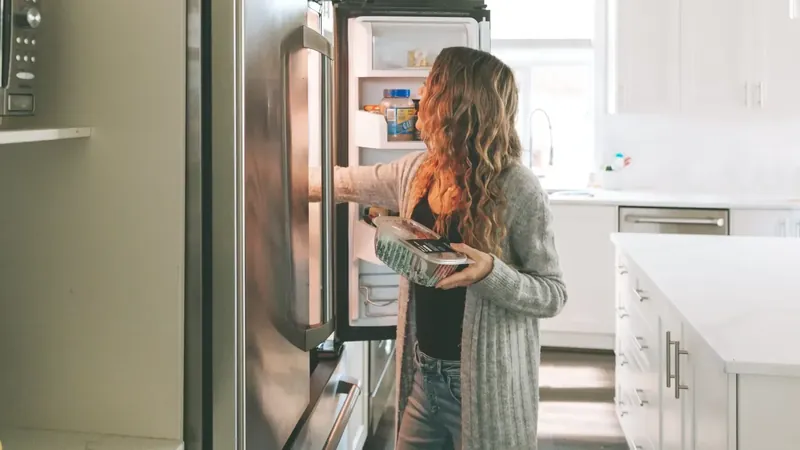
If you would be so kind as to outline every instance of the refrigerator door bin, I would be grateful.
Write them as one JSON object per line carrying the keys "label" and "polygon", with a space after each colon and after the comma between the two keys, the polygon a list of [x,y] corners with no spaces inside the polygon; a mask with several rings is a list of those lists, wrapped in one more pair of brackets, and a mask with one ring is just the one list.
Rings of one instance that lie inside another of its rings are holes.
{"label": "refrigerator door bin", "polygon": [[358,147],[392,150],[426,150],[424,142],[415,140],[403,141],[388,141],[387,124],[386,119],[381,115],[364,111],[356,111],[355,119],[356,143]]}

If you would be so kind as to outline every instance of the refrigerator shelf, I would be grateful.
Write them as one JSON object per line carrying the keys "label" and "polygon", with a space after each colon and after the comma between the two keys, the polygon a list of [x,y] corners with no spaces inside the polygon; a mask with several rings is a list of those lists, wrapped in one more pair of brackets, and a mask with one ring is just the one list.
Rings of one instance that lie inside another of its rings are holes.
{"label": "refrigerator shelf", "polygon": [[355,118],[355,128],[356,142],[358,147],[375,149],[398,150],[425,150],[426,147],[423,141],[388,141],[387,136],[387,125],[383,116],[365,111],[357,111]]}
{"label": "refrigerator shelf", "polygon": [[10,144],[48,141],[79,138],[87,138],[91,136],[91,128],[54,128],[52,129],[34,129],[4,130],[0,131],[0,144]]}

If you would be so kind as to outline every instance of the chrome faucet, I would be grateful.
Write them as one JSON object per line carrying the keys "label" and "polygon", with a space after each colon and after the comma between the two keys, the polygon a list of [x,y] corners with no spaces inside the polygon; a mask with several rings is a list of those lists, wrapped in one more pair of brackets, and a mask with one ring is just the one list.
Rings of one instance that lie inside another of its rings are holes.
{"label": "chrome faucet", "polygon": [[549,138],[549,158],[548,165],[553,166],[554,154],[552,123],[549,114],[545,110],[540,108],[536,108],[530,113],[528,122],[529,130],[529,150],[531,153],[531,157],[533,157],[533,121],[534,115],[538,112],[542,113],[547,121]]}

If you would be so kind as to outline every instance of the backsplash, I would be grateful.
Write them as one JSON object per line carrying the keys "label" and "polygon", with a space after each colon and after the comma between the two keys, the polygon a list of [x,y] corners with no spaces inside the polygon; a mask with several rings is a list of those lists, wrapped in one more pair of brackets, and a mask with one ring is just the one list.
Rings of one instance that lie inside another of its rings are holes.
{"label": "backsplash", "polygon": [[604,160],[609,163],[616,152],[621,152],[632,157],[634,163],[619,174],[618,187],[629,189],[653,189],[663,191],[759,195],[800,196],[800,118],[788,120],[732,118],[711,120],[707,119],[654,116],[608,116],[600,127],[602,134],[599,139]]}

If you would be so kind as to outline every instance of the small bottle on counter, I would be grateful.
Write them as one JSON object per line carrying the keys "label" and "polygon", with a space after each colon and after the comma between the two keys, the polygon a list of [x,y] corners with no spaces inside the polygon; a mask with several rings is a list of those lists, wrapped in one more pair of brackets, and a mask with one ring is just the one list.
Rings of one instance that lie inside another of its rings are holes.
{"label": "small bottle on counter", "polygon": [[384,96],[380,104],[380,108],[387,121],[387,141],[410,141],[414,139],[416,116],[416,110],[410,96],[412,92],[408,89],[385,89]]}

